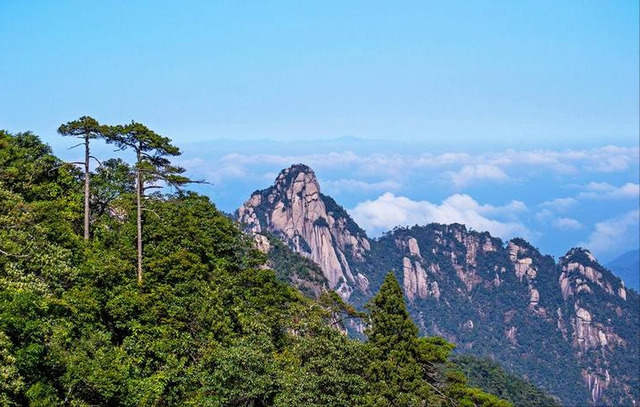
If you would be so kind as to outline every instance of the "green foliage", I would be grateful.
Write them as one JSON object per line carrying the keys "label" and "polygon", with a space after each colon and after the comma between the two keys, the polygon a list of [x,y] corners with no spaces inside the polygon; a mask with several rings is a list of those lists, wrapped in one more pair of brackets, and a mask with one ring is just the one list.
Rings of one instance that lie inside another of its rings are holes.
{"label": "green foliage", "polygon": [[141,181],[143,185],[143,189],[148,188],[145,184],[152,184],[158,181],[163,181],[174,187],[180,187],[190,182],[189,178],[182,175],[185,170],[180,167],[172,165],[167,157],[181,155],[179,148],[173,145],[168,137],[162,136],[140,123],[133,121],[129,124],[109,127],[105,134],[107,142],[115,145],[122,150],[131,149],[136,153],[136,170],[141,176]]}
{"label": "green foliage", "polygon": [[411,320],[405,305],[403,292],[396,278],[392,273],[388,273],[378,293],[371,301],[368,306],[371,312],[371,326],[367,333],[371,346],[382,356],[386,356],[395,351],[401,351],[405,357],[413,357],[417,350],[418,329]]}
{"label": "green foliage", "polygon": [[493,361],[486,359],[481,359],[468,355],[456,357],[454,360],[461,370],[468,378],[470,384],[500,397],[513,403],[514,407],[560,407],[558,401],[543,392],[520,377],[506,372],[500,365]]}
{"label": "green foliage", "polygon": [[291,341],[287,352],[283,354],[280,361],[283,373],[281,381],[282,391],[275,399],[274,405],[283,407],[312,406],[316,407],[333,406],[362,406],[363,396],[367,389],[367,384],[362,375],[366,359],[365,346],[360,342],[351,340],[338,331],[316,323],[312,334],[290,337]]}
{"label": "green foliage", "polygon": [[[370,340],[366,343],[351,339],[334,327],[342,327],[342,319],[362,316],[335,293],[326,292],[315,301],[278,279],[273,271],[262,267],[265,259],[230,219],[216,209],[207,198],[189,192],[172,195],[155,194],[145,199],[144,262],[146,277],[142,284],[136,283],[136,207],[130,168],[122,161],[108,160],[92,176],[94,187],[92,206],[93,238],[86,242],[80,237],[83,199],[78,171],[56,159],[36,137],[28,133],[13,136],[5,132],[0,133],[0,355],[0,406],[84,406],[107,405],[130,406],[385,406],[462,405],[503,406],[492,397],[446,377],[447,362],[452,346],[440,338],[419,338],[407,312],[398,283],[390,276],[371,306]],[[301,277],[305,268],[288,259],[281,265]],[[148,141],[154,146],[166,139]]]}
{"label": "green foliage", "polygon": [[50,201],[54,199],[63,199],[72,194],[72,190],[76,193],[80,192],[81,188],[77,181],[80,176],[80,172],[72,166],[66,165],[51,154],[51,149],[40,141],[38,137],[29,132],[12,135],[0,129],[0,171],[0,183],[5,190],[18,194],[28,201],[37,200]]}
{"label": "green foliage", "polygon": [[315,226],[320,227],[324,227],[328,228],[329,226],[329,224],[327,220],[323,217],[320,217],[314,221],[313,224]]}
{"label": "green foliage", "polygon": [[270,250],[267,254],[269,266],[275,271],[278,279],[293,285],[310,297],[316,297],[328,290],[328,282],[319,266],[309,259],[289,249],[281,240],[269,233],[265,234],[270,246]]}
{"label": "green foliage", "polygon": [[402,290],[393,273],[388,273],[377,294],[368,305],[370,312],[370,327],[366,332],[369,338],[368,347],[371,360],[366,370],[366,376],[370,383],[370,391],[365,398],[367,406],[413,406],[458,404],[462,406],[507,407],[511,404],[478,389],[467,387],[464,375],[447,372],[446,361],[454,347],[441,338],[418,338],[418,329],[411,320],[405,305]]}
{"label": "green foliage", "polygon": [[64,136],[70,136],[84,139],[85,137],[91,139],[102,137],[102,133],[106,130],[106,126],[100,125],[98,121],[91,117],[87,116],[81,116],[79,119],[62,124],[58,129],[58,133]]}
{"label": "green foliage", "polygon": [[110,209],[114,209],[114,201],[123,196],[134,193],[135,189],[135,179],[132,168],[125,162],[121,159],[108,159],[103,162],[91,177],[91,184],[92,188],[91,195],[91,207],[93,218],[98,219]]}
{"label": "green foliage", "polygon": [[19,394],[23,391],[24,386],[24,382],[16,365],[16,359],[11,353],[11,343],[6,335],[0,331],[0,407],[9,407],[18,405]]}

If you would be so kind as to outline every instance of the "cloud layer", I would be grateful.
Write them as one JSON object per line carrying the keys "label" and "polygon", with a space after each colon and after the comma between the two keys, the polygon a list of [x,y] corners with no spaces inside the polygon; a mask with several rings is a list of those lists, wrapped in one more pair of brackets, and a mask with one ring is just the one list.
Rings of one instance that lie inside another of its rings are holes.
{"label": "cloud layer", "polygon": [[[420,146],[405,150],[353,143],[345,146],[299,143],[295,145],[272,143],[265,147],[258,140],[255,145],[243,143],[187,149],[179,164],[189,169],[189,175],[213,182],[204,193],[210,193],[223,210],[234,211],[252,191],[270,186],[280,169],[301,162],[312,167],[319,176],[323,193],[333,196],[341,204],[347,206],[357,222],[373,236],[401,225],[459,222],[477,230],[486,230],[505,239],[518,235],[529,238],[544,251],[560,254],[580,242],[601,256],[607,250],[622,250],[633,244],[635,229],[619,219],[621,215],[637,209],[640,190],[637,173],[640,159],[640,148],[609,146],[595,148],[563,150],[509,150],[474,154],[459,152],[420,154]],[[298,153],[284,154],[280,151]]]}
{"label": "cloud layer", "polygon": [[495,235],[506,239],[517,236],[529,237],[531,233],[524,225],[515,220],[517,214],[527,210],[526,205],[519,201],[513,201],[503,206],[482,205],[468,195],[462,194],[456,194],[449,197],[440,204],[435,204],[428,201],[414,201],[408,198],[386,193],[376,199],[363,202],[349,211],[356,222],[368,231],[375,233],[389,230],[396,226],[403,226],[422,225],[435,222],[444,224],[457,223],[464,224],[473,229],[481,231],[488,231]]}
{"label": "cloud layer", "polygon": [[448,173],[454,185],[459,188],[462,188],[475,183],[483,181],[505,181],[509,179],[509,176],[499,167],[494,165],[480,164],[474,165],[466,165],[456,172],[450,172]]}
{"label": "cloud layer", "polygon": [[632,183],[627,183],[618,187],[605,182],[591,182],[585,186],[584,191],[579,194],[577,198],[607,199],[619,199],[638,198],[640,195],[640,184]]}
{"label": "cloud layer", "polygon": [[638,229],[640,221],[640,210],[634,210],[617,217],[612,218],[596,223],[594,230],[589,236],[589,239],[579,244],[597,253],[620,253],[633,247],[638,244]]}
{"label": "cloud layer", "polygon": [[512,171],[527,173],[545,171],[561,175],[582,173],[605,174],[627,171],[640,160],[640,149],[636,147],[605,146],[598,148],[578,150],[515,150],[511,149],[501,152],[478,154],[454,153],[410,155],[373,153],[364,155],[349,151],[292,155],[282,154],[225,154],[213,161],[199,157],[197,151],[190,153],[194,158],[182,160],[181,164],[195,172],[206,176],[215,182],[224,182],[236,178],[257,177],[251,169],[257,166],[269,166],[277,168],[283,168],[295,163],[304,163],[317,170],[345,171],[352,175],[341,182],[374,178],[374,183],[393,183],[397,187],[407,182],[406,174],[418,172],[429,172],[442,183],[450,184],[460,190],[473,186],[480,182],[495,182],[502,183],[513,179]]}

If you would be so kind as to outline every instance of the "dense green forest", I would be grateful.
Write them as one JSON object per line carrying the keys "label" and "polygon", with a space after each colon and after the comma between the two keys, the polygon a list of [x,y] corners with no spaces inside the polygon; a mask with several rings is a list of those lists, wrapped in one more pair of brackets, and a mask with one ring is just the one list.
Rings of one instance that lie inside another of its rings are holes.
{"label": "dense green forest", "polygon": [[530,407],[559,407],[560,405],[557,400],[547,395],[537,388],[525,380],[513,374],[508,373],[497,363],[488,359],[482,359],[470,355],[454,356],[454,360],[468,378],[468,384],[482,388],[511,402],[516,406],[521,406],[526,405]]}
{"label": "dense green forest", "polygon": [[[364,313],[357,312],[331,293],[309,297],[286,283],[288,265],[294,275],[307,272],[310,268],[299,268],[301,259],[281,252],[277,273],[265,267],[266,257],[253,248],[253,242],[206,197],[177,188],[191,182],[168,159],[180,153],[169,140],[136,123],[125,126],[103,126],[86,118],[61,126],[61,133],[79,137],[87,152],[82,167],[61,161],[34,134],[0,132],[0,406],[390,406],[510,406],[507,391],[497,397],[469,385],[462,369],[449,359],[454,346],[438,337],[422,338],[408,314],[401,289],[390,273]],[[90,172],[90,143],[100,138],[130,152],[133,164],[104,156]],[[361,317],[367,327],[364,340],[351,339],[339,329],[342,317]]]}

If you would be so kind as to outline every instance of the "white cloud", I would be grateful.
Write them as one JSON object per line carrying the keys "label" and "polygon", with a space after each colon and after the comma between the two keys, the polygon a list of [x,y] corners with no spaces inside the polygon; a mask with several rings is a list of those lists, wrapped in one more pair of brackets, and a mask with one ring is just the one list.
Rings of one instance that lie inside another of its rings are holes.
{"label": "white cloud", "polygon": [[475,165],[466,165],[456,172],[450,172],[448,173],[451,180],[457,188],[465,187],[480,181],[505,181],[509,179],[508,175],[500,168],[494,165],[480,164]]}
{"label": "white cloud", "polygon": [[640,195],[640,184],[631,183],[627,183],[619,187],[603,182],[600,183],[596,182],[591,182],[584,187],[584,191],[577,196],[580,198],[605,199],[617,199],[638,198]]}
{"label": "white cloud", "polygon": [[176,164],[185,168],[191,173],[195,174],[199,177],[204,177],[206,181],[214,184],[218,184],[226,180],[242,178],[248,176],[249,172],[244,166],[231,163],[223,166],[219,166],[214,162],[208,161],[197,157],[195,158],[181,158],[176,160]]}
{"label": "white cloud", "polygon": [[575,198],[569,197],[564,198],[558,198],[541,203],[540,206],[546,209],[558,212],[563,212],[576,205],[579,202]]}
{"label": "white cloud", "polygon": [[583,226],[580,222],[576,220],[571,218],[561,217],[562,218],[558,218],[553,221],[553,225],[556,229],[565,230],[578,230],[582,228]]}
{"label": "white cloud", "polygon": [[378,182],[369,182],[352,179],[338,179],[340,180],[331,181],[331,180],[323,182],[322,188],[329,193],[335,192],[352,191],[364,192],[379,191],[387,191],[400,189],[402,185],[398,182],[393,180],[385,180]]}
{"label": "white cloud", "polygon": [[549,209],[543,209],[535,214],[535,217],[537,221],[542,222],[546,222],[552,218],[554,217],[554,212]]}
{"label": "white cloud", "polygon": [[486,180],[503,182],[509,179],[509,173],[517,169],[525,172],[546,170],[557,174],[599,172],[623,172],[635,166],[640,159],[640,147],[624,147],[608,146],[599,148],[580,150],[508,150],[500,152],[478,154],[454,153],[410,155],[377,153],[362,155],[350,151],[310,154],[289,155],[273,154],[229,154],[213,159],[197,158],[190,163],[189,169],[197,170],[201,166],[204,173],[212,173],[217,177],[236,177],[240,172],[248,173],[250,167],[261,166],[271,166],[280,169],[295,163],[304,163],[317,170],[345,170],[352,174],[352,178],[365,177],[375,177],[381,179],[400,179],[403,175],[430,170],[434,177],[446,182],[452,181],[460,188],[477,181]]}
{"label": "white cloud", "polygon": [[528,150],[523,151],[513,150],[485,155],[485,161],[502,167],[520,165],[535,167],[545,167],[559,173],[576,172],[578,168],[592,172],[603,172],[607,173],[624,171],[637,164],[640,154],[640,148],[634,147],[605,146],[604,147],[582,150]]}
{"label": "white cloud", "polygon": [[521,201],[513,201],[504,206],[482,205],[466,194],[455,194],[444,200],[440,205],[425,201],[415,201],[388,192],[374,200],[370,200],[360,203],[354,208],[349,211],[356,222],[373,235],[391,229],[396,226],[408,226],[416,224],[422,225],[435,222],[445,224],[460,223],[479,231],[489,231],[494,235],[506,238],[517,236],[531,237],[531,232],[522,224],[513,220],[505,221],[499,219],[512,216],[527,209]]}
{"label": "white cloud", "polygon": [[633,164],[638,164],[639,152],[640,148],[636,147],[625,147],[611,146],[611,145],[592,150],[589,161],[585,166],[586,169],[597,172],[603,172],[607,173],[623,171],[629,168]]}
{"label": "white cloud", "polygon": [[622,252],[627,249],[638,244],[638,230],[640,219],[640,210],[634,210],[617,217],[611,218],[601,222],[596,223],[594,230],[590,235],[587,241],[579,243],[579,245],[587,248],[597,254],[617,252]]}

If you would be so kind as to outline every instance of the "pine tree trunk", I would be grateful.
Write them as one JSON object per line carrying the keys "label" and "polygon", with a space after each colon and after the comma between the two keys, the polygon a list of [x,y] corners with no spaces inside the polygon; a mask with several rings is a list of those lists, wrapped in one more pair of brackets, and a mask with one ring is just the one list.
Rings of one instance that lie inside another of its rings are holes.
{"label": "pine tree trunk", "polygon": [[84,207],[84,239],[89,241],[90,233],[90,170],[90,155],[89,136],[85,135],[85,164]]}
{"label": "pine tree trunk", "polygon": [[137,154],[137,159],[138,167],[136,173],[136,187],[137,209],[137,273],[138,283],[141,284],[142,282],[142,257],[143,253],[142,238],[142,192],[143,187],[141,174],[140,167],[141,155],[139,150]]}

